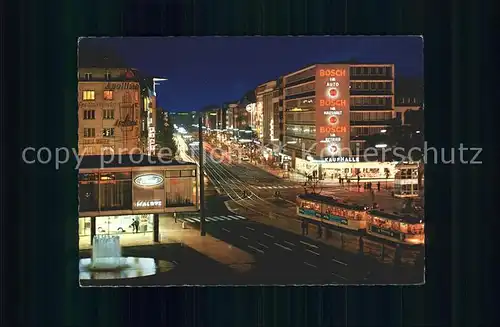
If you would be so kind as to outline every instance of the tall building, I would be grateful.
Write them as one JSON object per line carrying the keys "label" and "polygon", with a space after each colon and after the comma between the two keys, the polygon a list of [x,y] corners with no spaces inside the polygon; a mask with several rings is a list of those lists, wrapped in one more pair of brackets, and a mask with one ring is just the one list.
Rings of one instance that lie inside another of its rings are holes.
{"label": "tall building", "polygon": [[121,68],[106,69],[102,68],[78,68],[78,109],[79,125],[78,129],[79,139],[79,155],[93,155],[117,153],[132,153],[141,151],[140,132],[141,108],[140,97],[140,80],[135,69]]}
{"label": "tall building", "polygon": [[284,76],[283,81],[284,103],[284,158],[291,161],[292,167],[300,171],[323,175],[335,175],[345,168],[329,163],[344,162],[359,162],[365,143],[365,136],[379,133],[390,125],[394,112],[394,64],[329,63],[327,64],[315,64]]}
{"label": "tall building", "polygon": [[[255,91],[256,99],[256,123],[255,125],[256,131],[259,141],[266,145],[270,144],[272,139],[274,138],[274,104],[273,99],[277,84],[276,81],[270,81],[263,84],[259,85]],[[272,130],[273,134],[270,134]]]}

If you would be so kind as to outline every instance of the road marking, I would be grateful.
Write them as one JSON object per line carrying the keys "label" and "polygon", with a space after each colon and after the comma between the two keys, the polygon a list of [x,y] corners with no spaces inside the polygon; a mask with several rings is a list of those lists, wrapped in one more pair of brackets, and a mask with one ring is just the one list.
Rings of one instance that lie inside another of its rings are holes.
{"label": "road marking", "polygon": [[206,221],[215,221],[215,219],[211,218],[205,218]]}
{"label": "road marking", "polygon": [[193,223],[197,221],[192,218],[183,218],[183,219],[188,221],[189,222]]}
{"label": "road marking", "polygon": [[348,280],[348,279],[342,276],[336,274],[332,272],[332,275],[336,277],[340,278],[344,280]]}
{"label": "road marking", "polygon": [[276,245],[286,250],[291,251],[293,250],[289,248],[282,245],[278,243],[273,243]]}
{"label": "road marking", "polygon": [[332,258],[332,262],[333,261],[342,265],[347,266],[349,266],[345,263]]}
{"label": "road marking", "polygon": [[294,246],[295,246],[295,244],[287,241],[285,241],[283,242],[289,245]]}
{"label": "road marking", "polygon": [[244,238],[242,239],[248,240],[248,238],[244,236],[240,236],[240,238]]}
{"label": "road marking", "polygon": [[259,252],[260,253],[264,254],[264,251],[262,250],[252,246],[253,245],[248,245],[248,247],[254,250]]}
{"label": "road marking", "polygon": [[221,229],[225,231],[227,232],[230,232],[230,230],[223,228]]}
{"label": "road marking", "polygon": [[222,218],[224,220],[233,220],[229,217],[222,216],[219,218]]}
{"label": "road marking", "polygon": [[305,245],[315,248],[318,248],[318,246],[312,244],[302,241],[299,242]]}
{"label": "road marking", "polygon": [[275,237],[269,234],[265,233],[264,234],[264,235],[270,237],[270,238],[274,238]]}
{"label": "road marking", "polygon": [[318,267],[314,265],[307,262],[304,262],[304,264],[305,264],[312,267],[316,268]]}
{"label": "road marking", "polygon": [[307,249],[305,250],[307,251],[318,256],[320,255],[320,254],[311,250]]}
{"label": "road marking", "polygon": [[256,230],[252,228],[247,226],[247,227],[245,228],[250,230],[254,231]]}
{"label": "road marking", "polygon": [[256,244],[258,244],[263,247],[266,248],[270,248],[268,246],[259,242]]}
{"label": "road marking", "polygon": [[177,261],[173,260],[172,259],[172,263],[175,263],[173,264],[178,265]]}

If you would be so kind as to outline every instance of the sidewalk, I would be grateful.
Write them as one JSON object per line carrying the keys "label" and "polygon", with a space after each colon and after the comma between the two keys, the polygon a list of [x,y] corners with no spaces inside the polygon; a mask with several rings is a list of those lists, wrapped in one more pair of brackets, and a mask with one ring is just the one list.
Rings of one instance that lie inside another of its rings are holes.
{"label": "sidewalk", "polygon": [[160,234],[160,243],[164,244],[175,243],[180,243],[191,248],[196,251],[220,263],[240,272],[249,269],[255,262],[255,258],[251,254],[240,249],[232,246],[207,234],[206,236],[200,236],[199,230],[193,229],[172,229],[167,232]]}

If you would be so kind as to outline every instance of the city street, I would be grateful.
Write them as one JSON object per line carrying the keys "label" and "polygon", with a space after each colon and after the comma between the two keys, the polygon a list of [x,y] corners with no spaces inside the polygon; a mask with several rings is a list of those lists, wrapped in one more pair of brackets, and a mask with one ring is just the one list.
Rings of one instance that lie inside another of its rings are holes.
{"label": "city street", "polygon": [[[296,215],[295,196],[303,191],[303,186],[280,178],[247,162],[222,160],[205,152],[204,163],[205,173],[210,183],[210,187],[215,187],[220,193],[206,198],[206,234],[250,254],[256,259],[244,271],[226,278],[244,283],[285,284],[285,283],[306,284],[418,283],[423,281],[423,269],[408,265],[395,266],[392,262],[391,246],[375,241],[367,240],[362,255],[359,246],[359,235],[337,232],[330,240],[316,239],[316,230],[314,226],[310,227],[309,235],[301,235],[300,221]],[[367,193],[354,193],[337,186],[328,188],[328,192],[338,195],[349,196],[353,200],[363,200]],[[199,149],[195,146],[191,146],[188,153],[179,154],[184,160],[199,160]],[[200,229],[199,217],[181,219],[191,228]],[[282,199],[277,199],[274,195],[279,189]],[[386,193],[381,192],[380,196],[389,197]],[[341,244],[336,238],[341,235]]]}

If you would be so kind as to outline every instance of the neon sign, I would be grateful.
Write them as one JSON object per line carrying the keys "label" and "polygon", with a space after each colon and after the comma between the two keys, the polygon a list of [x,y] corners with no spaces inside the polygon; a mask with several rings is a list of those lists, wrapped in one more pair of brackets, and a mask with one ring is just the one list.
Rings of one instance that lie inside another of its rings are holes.
{"label": "neon sign", "polygon": [[157,207],[162,206],[162,202],[163,201],[159,200],[146,201],[141,200],[136,202],[136,207]]}
{"label": "neon sign", "polygon": [[157,186],[162,184],[164,179],[161,175],[155,174],[146,174],[138,176],[134,179],[134,183],[139,186],[144,187],[150,187]]}

